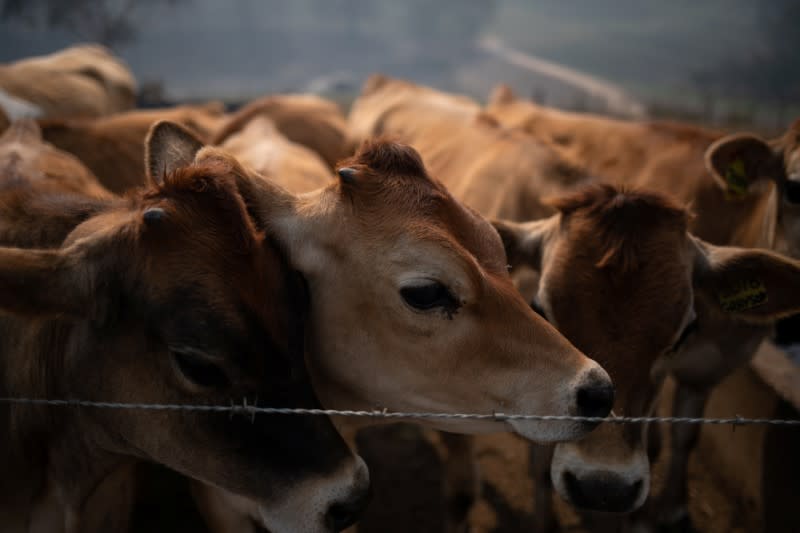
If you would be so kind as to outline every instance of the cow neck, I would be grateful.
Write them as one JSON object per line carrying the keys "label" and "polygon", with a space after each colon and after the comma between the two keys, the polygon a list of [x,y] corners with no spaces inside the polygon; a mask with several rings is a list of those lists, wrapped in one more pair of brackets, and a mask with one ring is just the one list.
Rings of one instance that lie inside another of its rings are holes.
{"label": "cow neck", "polygon": [[[87,435],[80,411],[72,407],[59,407],[16,405],[2,405],[0,409],[0,422],[8,438],[0,440],[0,451],[6,459],[6,469],[0,484],[0,507],[7,506],[12,514],[35,512],[43,505],[51,509],[55,498],[66,509],[77,510],[101,480],[124,461],[123,457],[95,449]],[[68,374],[69,351],[80,350],[80,325],[60,319],[20,319],[4,317],[0,320],[0,347],[2,379],[0,383],[1,396],[37,398],[62,398],[66,394],[64,385],[59,385]]]}

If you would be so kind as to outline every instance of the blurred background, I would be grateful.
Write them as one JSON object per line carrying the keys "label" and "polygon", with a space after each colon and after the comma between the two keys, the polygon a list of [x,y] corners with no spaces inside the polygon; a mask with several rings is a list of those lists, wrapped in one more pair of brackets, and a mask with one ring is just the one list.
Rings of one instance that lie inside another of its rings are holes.
{"label": "blurred background", "polygon": [[348,104],[366,76],[377,71],[484,99],[495,82],[507,81],[521,94],[546,104],[577,110],[589,110],[630,117],[670,117],[723,126],[755,125],[769,131],[781,129],[799,113],[800,71],[796,55],[800,47],[800,3],[796,0],[723,0],[652,2],[633,0],[541,0],[405,0],[233,0],[0,0],[0,62],[48,53],[77,42],[94,41],[107,45],[128,62],[142,87],[140,106],[220,98],[231,105],[271,92],[314,91]]}

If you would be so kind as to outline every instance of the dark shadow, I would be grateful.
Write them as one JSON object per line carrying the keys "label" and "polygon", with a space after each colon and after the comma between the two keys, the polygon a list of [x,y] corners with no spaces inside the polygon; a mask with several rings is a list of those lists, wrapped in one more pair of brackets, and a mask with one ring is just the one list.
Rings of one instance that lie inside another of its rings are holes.
{"label": "dark shadow", "polygon": [[208,531],[195,505],[190,492],[188,479],[160,465],[142,463],[138,468],[137,500],[134,508],[130,533],[207,533]]}
{"label": "dark shadow", "polygon": [[521,531],[529,531],[533,530],[535,524],[533,518],[533,514],[513,508],[507,501],[491,483],[484,481],[482,484],[482,499],[491,507],[496,518],[496,527],[492,529],[492,533],[515,533]]}
{"label": "dark shadow", "polygon": [[440,533],[444,528],[444,512],[445,506],[442,487],[443,471],[441,461],[432,444],[425,439],[420,429],[416,426],[404,424],[366,428],[358,433],[357,442],[359,452],[369,466],[373,490],[373,497],[365,515],[359,523],[359,533]]}
{"label": "dark shadow", "polygon": [[[797,427],[787,426],[768,426],[764,441],[762,475],[762,493],[765,531],[772,533],[793,532],[800,531],[800,514],[797,509],[800,489],[800,432]],[[799,419],[800,415],[788,402],[780,401],[772,418],[781,419]]]}

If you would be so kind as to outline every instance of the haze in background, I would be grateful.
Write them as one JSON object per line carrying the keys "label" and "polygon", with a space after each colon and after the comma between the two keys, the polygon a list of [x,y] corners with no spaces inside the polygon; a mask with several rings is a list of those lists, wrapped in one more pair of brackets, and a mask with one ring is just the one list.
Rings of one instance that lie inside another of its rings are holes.
{"label": "haze in background", "polygon": [[793,25],[800,19],[800,2],[785,0],[757,3],[746,0],[643,2],[636,0],[574,0],[570,2],[511,0],[236,0],[228,2],[209,0],[0,0],[0,62],[51,52],[72,43],[92,40],[107,43],[130,64],[149,99],[177,101],[218,98],[237,103],[265,93],[310,90],[350,99],[368,74],[378,71],[482,98],[497,81],[508,81],[521,94],[552,105],[627,114],[591,92],[504,59],[481,45],[491,41],[524,55],[555,64],[614,86],[652,115],[668,115],[719,123],[756,122],[782,128],[799,109],[800,71],[792,57],[800,47],[800,33]]}

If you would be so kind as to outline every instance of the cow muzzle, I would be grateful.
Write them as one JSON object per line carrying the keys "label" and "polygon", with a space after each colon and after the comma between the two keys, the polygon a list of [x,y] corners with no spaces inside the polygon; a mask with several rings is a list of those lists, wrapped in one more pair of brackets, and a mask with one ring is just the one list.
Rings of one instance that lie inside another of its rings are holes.
{"label": "cow muzzle", "polygon": [[611,460],[604,456],[596,457],[581,454],[580,443],[558,445],[554,453],[551,468],[551,479],[554,487],[561,497],[575,507],[584,510],[619,513],[627,513],[635,510],[643,504],[648,495],[650,482],[649,463],[646,454],[637,450]]}
{"label": "cow muzzle", "polygon": [[[596,418],[604,418],[610,413],[614,403],[615,393],[609,374],[593,361],[590,361],[586,368],[571,382],[564,387],[560,393],[561,401],[550,405],[550,409],[545,408],[533,412],[537,414],[562,415]],[[601,421],[587,421],[575,420],[559,421],[513,420],[509,422],[516,433],[531,440],[542,443],[574,440],[583,436],[595,428]]]}

